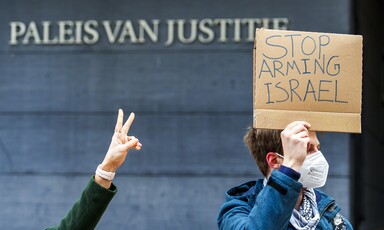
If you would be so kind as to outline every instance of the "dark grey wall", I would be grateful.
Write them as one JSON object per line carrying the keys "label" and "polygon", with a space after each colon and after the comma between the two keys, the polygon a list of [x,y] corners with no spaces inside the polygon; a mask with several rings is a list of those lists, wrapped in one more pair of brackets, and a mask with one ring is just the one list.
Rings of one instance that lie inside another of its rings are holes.
{"label": "dark grey wall", "polygon": [[[0,2],[0,177],[3,185],[0,191],[0,224],[2,229],[40,229],[57,223],[78,196],[105,154],[113,131],[117,109],[122,108],[127,112],[135,111],[137,117],[130,132],[139,138],[145,147],[139,152],[132,151],[125,164],[119,169],[115,182],[119,190],[99,224],[97,229],[216,229],[215,221],[218,209],[224,198],[224,193],[229,187],[260,177],[260,172],[241,141],[246,129],[252,122],[252,43],[218,43],[165,46],[161,43],[109,45],[105,39],[94,45],[52,46],[9,46],[9,22],[14,21],[105,20],[224,18],[244,18],[281,17],[289,19],[289,29],[296,30],[347,33],[351,31],[349,1],[315,1],[301,0],[293,2],[281,0],[237,1],[109,1],[72,1],[10,0]],[[324,190],[336,198],[342,207],[344,215],[349,216],[349,186],[350,182],[349,161],[350,135],[331,133],[320,135],[323,151],[329,161],[331,169],[328,182]]]}
{"label": "dark grey wall", "polygon": [[384,70],[384,63],[383,28],[384,18],[382,12],[384,5],[382,1],[366,1],[356,0],[356,28],[358,33],[364,35],[363,98],[363,132],[361,136],[356,137],[356,152],[353,159],[354,183],[355,199],[353,203],[353,215],[359,229],[376,230],[384,229],[384,220],[382,217],[382,210],[384,203],[384,173],[382,169],[384,146]]}

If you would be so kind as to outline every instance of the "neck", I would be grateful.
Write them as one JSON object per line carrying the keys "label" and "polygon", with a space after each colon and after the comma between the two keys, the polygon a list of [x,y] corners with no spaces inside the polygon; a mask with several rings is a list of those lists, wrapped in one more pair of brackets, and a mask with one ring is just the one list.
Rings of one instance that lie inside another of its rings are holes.
{"label": "neck", "polygon": [[304,192],[303,194],[304,189],[302,189],[300,193],[296,204],[295,207],[296,210],[300,210],[299,209],[302,203],[303,197]]}

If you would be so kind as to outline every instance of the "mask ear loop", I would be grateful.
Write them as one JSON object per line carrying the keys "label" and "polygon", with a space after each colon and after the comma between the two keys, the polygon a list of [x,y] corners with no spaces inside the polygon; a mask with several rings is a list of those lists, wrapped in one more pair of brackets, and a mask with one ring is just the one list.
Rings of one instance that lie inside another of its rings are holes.
{"label": "mask ear loop", "polygon": [[275,152],[276,155],[284,159],[284,158],[285,157],[280,154]]}

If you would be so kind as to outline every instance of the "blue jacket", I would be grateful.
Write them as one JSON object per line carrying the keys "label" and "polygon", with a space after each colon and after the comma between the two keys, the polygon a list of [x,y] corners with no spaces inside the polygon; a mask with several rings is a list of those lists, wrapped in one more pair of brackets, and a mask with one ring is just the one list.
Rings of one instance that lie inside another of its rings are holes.
{"label": "blue jacket", "polygon": [[[263,186],[263,179],[256,181],[252,181],[230,189],[227,193],[227,201],[221,207],[217,221],[219,229],[249,229],[260,229],[264,230],[271,229],[275,230],[286,229],[294,229],[289,220],[299,195],[302,188],[302,184],[283,173],[277,170],[273,170],[266,186]],[[318,190],[315,190],[316,198],[321,219],[316,229],[336,229],[333,224],[336,214],[340,212],[340,209],[333,198]],[[349,221],[343,217],[348,230],[353,229]]]}

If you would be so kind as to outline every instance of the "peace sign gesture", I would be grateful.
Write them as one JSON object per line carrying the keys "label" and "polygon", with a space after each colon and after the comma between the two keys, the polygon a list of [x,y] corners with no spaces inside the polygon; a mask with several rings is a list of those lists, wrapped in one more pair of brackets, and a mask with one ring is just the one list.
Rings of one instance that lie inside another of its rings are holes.
{"label": "peace sign gesture", "polygon": [[135,116],[132,112],[127,120],[123,126],[123,119],[124,115],[123,110],[119,109],[118,116],[116,124],[115,129],[109,148],[105,157],[100,167],[102,170],[110,172],[115,172],[122,164],[124,162],[129,150],[133,148],[137,150],[141,149],[142,145],[136,137],[132,136],[128,136],[128,132],[133,121]]}

